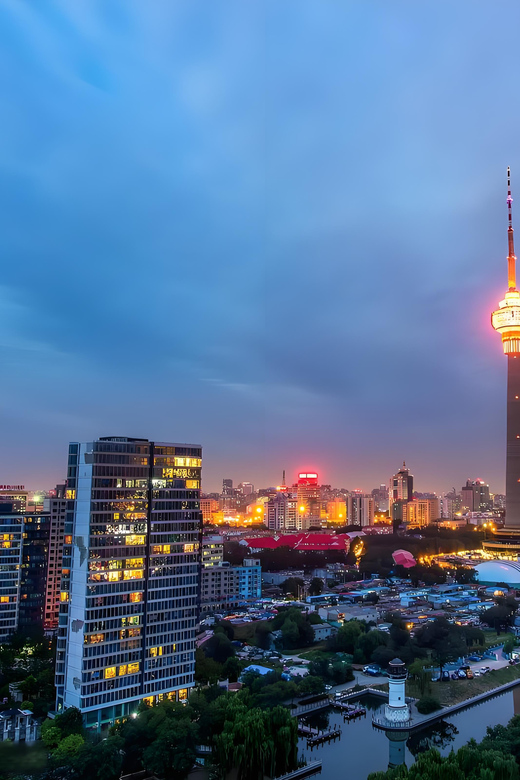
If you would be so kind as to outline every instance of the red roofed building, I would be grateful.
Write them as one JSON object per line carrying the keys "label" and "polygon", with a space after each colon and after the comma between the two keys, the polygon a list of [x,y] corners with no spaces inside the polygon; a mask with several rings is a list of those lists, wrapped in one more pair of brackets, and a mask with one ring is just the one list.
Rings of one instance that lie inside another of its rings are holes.
{"label": "red roofed building", "polygon": [[313,533],[301,533],[299,534],[290,534],[271,537],[261,537],[248,539],[244,540],[245,544],[254,552],[261,552],[262,550],[275,549],[282,547],[289,547],[301,551],[321,551],[338,550],[348,552],[350,544],[350,537],[347,533],[338,535]]}

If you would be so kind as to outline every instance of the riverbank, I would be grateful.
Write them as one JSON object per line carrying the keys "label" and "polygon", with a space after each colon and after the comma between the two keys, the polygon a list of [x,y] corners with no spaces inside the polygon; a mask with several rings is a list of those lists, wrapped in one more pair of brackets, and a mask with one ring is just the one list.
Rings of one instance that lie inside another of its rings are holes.
{"label": "riverbank", "polygon": [[[520,665],[516,666],[508,666],[490,671],[488,674],[470,679],[454,680],[432,683],[430,693],[438,699],[442,707],[449,707],[506,684],[520,679]],[[410,695],[416,695],[416,691],[410,687],[407,691]]]}

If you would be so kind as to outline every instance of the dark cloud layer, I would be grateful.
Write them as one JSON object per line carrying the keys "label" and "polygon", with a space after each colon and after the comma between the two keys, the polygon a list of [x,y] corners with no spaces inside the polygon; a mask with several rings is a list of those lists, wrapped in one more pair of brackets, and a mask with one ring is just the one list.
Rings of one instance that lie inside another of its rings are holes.
{"label": "dark cloud layer", "polygon": [[206,449],[206,488],[216,488],[223,475],[272,485],[285,469],[318,468],[328,483],[369,488],[385,480],[404,457],[412,465],[419,488],[442,490],[473,476],[487,477],[494,489],[503,490],[505,363],[488,318],[505,285],[505,166],[510,163],[520,191],[519,109],[514,97],[520,59],[515,39],[520,10],[508,4],[479,2],[304,2],[224,3],[117,0],[31,3],[9,0],[0,9],[0,239],[3,258],[0,297],[2,481],[45,486],[64,476],[67,441],[111,434],[200,442]]}

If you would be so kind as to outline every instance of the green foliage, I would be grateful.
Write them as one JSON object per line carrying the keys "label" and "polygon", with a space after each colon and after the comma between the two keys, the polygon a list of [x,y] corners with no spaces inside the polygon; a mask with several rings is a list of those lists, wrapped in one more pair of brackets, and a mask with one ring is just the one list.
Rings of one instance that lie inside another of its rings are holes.
{"label": "green foliage", "polygon": [[267,775],[273,777],[295,768],[297,764],[297,723],[285,707],[276,707],[267,712],[256,708],[248,708],[243,699],[236,698],[225,701],[224,723],[222,732],[215,740],[217,758],[223,773],[234,769],[238,780],[255,780]]}
{"label": "green foliage", "polygon": [[437,710],[441,708],[441,705],[437,698],[431,695],[424,695],[417,703],[417,710],[422,714],[428,714]]}
{"label": "green foliage", "polygon": [[57,747],[62,738],[62,733],[60,729],[54,725],[54,721],[48,719],[43,722],[41,728],[41,734],[43,742],[49,751],[51,751]]}
{"label": "green foliage", "polygon": [[211,658],[217,662],[222,664],[229,658],[235,655],[235,650],[230,640],[225,633],[220,631],[215,633],[208,641],[204,643],[204,652],[207,657]]}
{"label": "green foliage", "polygon": [[350,662],[351,656],[346,659],[336,656],[329,660],[328,654],[320,652],[315,652],[309,665],[309,676],[317,677],[321,678],[324,682],[334,684],[340,684],[354,679],[352,668]]}
{"label": "green foliage", "polygon": [[511,654],[513,650],[517,643],[514,636],[510,635],[506,638],[506,639],[503,646],[503,652],[506,654]]}
{"label": "green foliage", "polygon": [[517,780],[520,776],[518,761],[520,754],[520,716],[514,716],[507,727],[501,725],[487,729],[487,734],[480,744],[473,741],[444,757],[436,750],[431,749],[418,755],[415,763],[408,768],[404,765],[387,771],[369,774],[368,780],[432,780]]}
{"label": "green foliage", "polygon": [[34,703],[32,701],[26,700],[22,701],[20,705],[20,709],[25,710],[29,710],[33,711],[34,707]]}
{"label": "green foliage", "polygon": [[462,627],[451,624],[446,618],[442,617],[425,624],[416,631],[415,639],[420,647],[430,649],[434,658],[442,670],[445,664],[449,662],[454,661],[465,654],[467,647],[464,631]]}
{"label": "green foliage", "polygon": [[272,622],[271,631],[282,629],[282,635],[281,644],[284,649],[291,649],[308,646],[314,642],[314,632],[309,615],[305,614],[297,607],[292,607],[285,609],[281,609]]}
{"label": "green foliage", "polygon": [[186,718],[168,718],[163,721],[158,728],[154,740],[143,752],[143,764],[146,770],[153,773],[166,780],[175,780],[185,778],[193,765],[195,758],[195,748],[198,732],[198,727]]}
{"label": "green foliage", "polygon": [[77,757],[85,742],[82,734],[72,733],[61,740],[53,752],[53,757],[58,764],[65,763],[70,763],[71,760]]}
{"label": "green foliage", "polygon": [[286,594],[292,595],[296,598],[300,597],[304,590],[304,582],[301,578],[295,577],[290,577],[281,583],[282,591]]}
{"label": "green foliage", "polygon": [[56,716],[54,723],[61,733],[63,738],[73,734],[83,734],[83,724],[81,711],[74,707],[69,707],[62,713]]}
{"label": "green foliage", "polygon": [[314,577],[310,582],[309,587],[309,595],[314,596],[320,595],[323,591],[324,587],[324,584],[322,579],[318,577]]}

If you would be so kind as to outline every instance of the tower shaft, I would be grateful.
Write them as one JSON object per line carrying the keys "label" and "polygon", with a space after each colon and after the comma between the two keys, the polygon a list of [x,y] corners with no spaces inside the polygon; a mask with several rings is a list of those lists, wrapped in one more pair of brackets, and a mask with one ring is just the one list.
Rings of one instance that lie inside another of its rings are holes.
{"label": "tower shaft", "polygon": [[520,528],[520,355],[514,354],[507,354],[507,443],[506,466],[506,505],[505,528]]}

